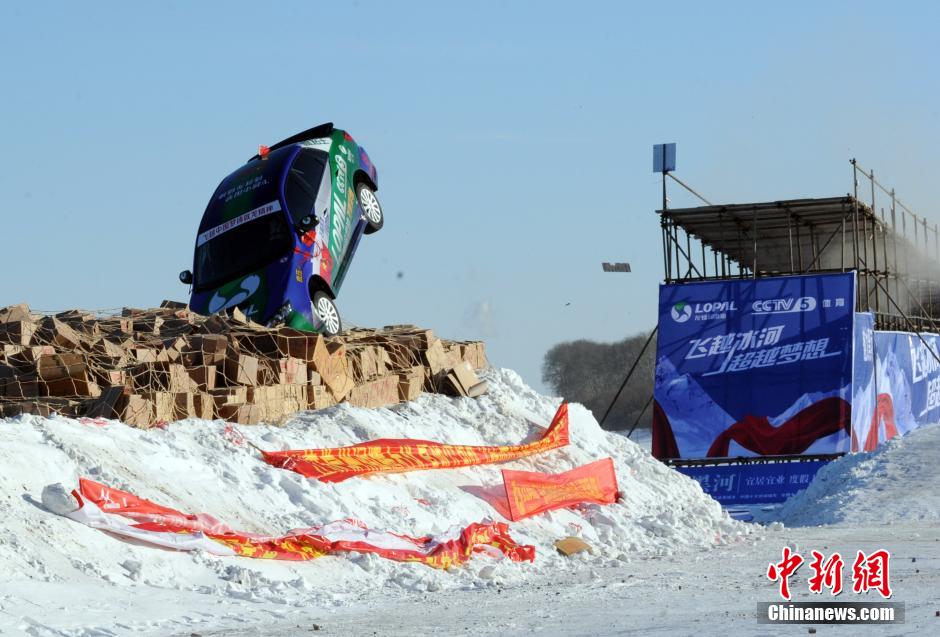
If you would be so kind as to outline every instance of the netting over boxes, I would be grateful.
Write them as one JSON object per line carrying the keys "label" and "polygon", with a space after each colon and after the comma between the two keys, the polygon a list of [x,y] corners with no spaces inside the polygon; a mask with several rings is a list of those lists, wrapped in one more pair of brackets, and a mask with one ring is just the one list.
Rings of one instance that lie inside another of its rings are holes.
{"label": "netting over boxes", "polygon": [[416,398],[423,391],[468,395],[481,391],[471,370],[487,365],[483,343],[440,340],[430,331],[407,325],[351,330],[332,338],[284,327],[270,329],[248,321],[241,315],[204,317],[192,313],[182,303],[164,302],[160,308],[144,309],[123,308],[119,316],[73,310],[52,315],[36,314],[23,304],[0,309],[0,417],[25,413],[114,418],[142,428],[184,418],[223,419],[244,424],[280,422],[299,410],[326,408],[344,400],[361,407],[378,407]]}

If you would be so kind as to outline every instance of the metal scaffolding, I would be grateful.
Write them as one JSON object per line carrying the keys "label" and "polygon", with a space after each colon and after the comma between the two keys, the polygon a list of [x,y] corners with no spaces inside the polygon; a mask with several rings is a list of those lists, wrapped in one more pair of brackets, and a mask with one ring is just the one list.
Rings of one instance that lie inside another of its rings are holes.
{"label": "metal scaffolding", "polygon": [[893,189],[887,189],[853,159],[853,192],[842,197],[785,200],[769,202],[662,209],[657,211],[661,219],[665,283],[674,283],[856,270],[858,276],[856,310],[873,312],[877,329],[940,332],[940,228],[914,213],[898,199]]}

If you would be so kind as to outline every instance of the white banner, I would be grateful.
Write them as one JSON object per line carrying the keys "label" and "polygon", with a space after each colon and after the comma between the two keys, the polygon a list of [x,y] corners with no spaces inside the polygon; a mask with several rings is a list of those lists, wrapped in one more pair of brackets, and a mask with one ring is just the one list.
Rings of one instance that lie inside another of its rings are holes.
{"label": "white banner", "polygon": [[275,200],[236,217],[199,235],[197,241],[197,247],[233,228],[237,227],[253,220],[272,213],[281,211],[281,207],[279,201]]}

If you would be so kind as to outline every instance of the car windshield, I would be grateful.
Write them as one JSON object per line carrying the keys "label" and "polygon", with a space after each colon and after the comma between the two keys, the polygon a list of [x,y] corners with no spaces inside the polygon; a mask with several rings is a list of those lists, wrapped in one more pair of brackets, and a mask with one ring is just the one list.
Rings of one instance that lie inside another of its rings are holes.
{"label": "car windshield", "polygon": [[[195,257],[194,286],[198,291],[216,287],[244,274],[251,272],[287,254],[292,246],[291,230],[282,211],[278,210],[232,227],[208,238],[197,247]],[[208,234],[204,233],[200,240]]]}

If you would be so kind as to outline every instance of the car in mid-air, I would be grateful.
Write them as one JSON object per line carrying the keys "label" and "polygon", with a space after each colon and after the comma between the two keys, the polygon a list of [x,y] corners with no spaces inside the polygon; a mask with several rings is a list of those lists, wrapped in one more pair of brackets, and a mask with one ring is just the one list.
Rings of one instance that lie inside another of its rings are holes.
{"label": "car in mid-air", "polygon": [[206,208],[198,229],[192,270],[182,271],[180,281],[191,286],[190,308],[196,313],[210,315],[238,308],[252,321],[271,326],[282,324],[299,329],[333,335],[342,331],[342,321],[335,300],[363,234],[374,233],[383,227],[384,217],[377,196],[377,172],[365,150],[346,132],[326,123],[288,138],[269,147],[262,146],[248,162],[221,181]]}

